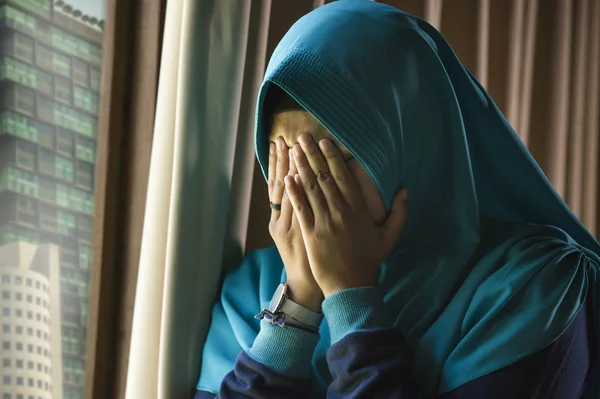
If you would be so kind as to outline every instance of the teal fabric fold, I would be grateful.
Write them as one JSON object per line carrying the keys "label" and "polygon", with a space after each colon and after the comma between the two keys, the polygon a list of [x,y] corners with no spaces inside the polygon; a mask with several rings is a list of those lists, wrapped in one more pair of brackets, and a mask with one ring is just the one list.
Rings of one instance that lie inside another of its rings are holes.
{"label": "teal fabric fold", "polygon": [[[401,330],[415,357],[412,373],[426,394],[442,394],[512,363],[549,345],[567,329],[584,302],[589,299],[600,333],[597,272],[600,266],[600,245],[564,203],[486,91],[464,67],[440,33],[425,21],[383,4],[365,0],[340,0],[318,8],[296,22],[277,46],[268,65],[258,97],[254,147],[266,182],[268,165],[268,128],[264,110],[273,84],[283,89],[324,125],[358,160],[378,187],[388,211],[395,193],[404,186],[408,192],[408,218],[395,247],[380,267],[378,284],[391,324]],[[225,282],[206,343],[199,386],[217,388],[226,372],[233,368],[235,349],[251,347],[259,329],[251,318],[266,306],[278,283],[286,278],[276,247],[253,252]],[[331,342],[329,325],[322,323],[312,362],[313,378],[324,396],[330,377],[324,355]],[[597,365],[591,375],[584,398],[599,398],[600,369]]]}

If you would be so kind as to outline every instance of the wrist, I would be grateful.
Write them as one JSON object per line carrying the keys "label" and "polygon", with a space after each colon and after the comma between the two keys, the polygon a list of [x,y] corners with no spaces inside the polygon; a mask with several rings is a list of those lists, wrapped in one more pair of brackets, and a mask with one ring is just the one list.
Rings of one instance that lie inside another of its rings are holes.
{"label": "wrist", "polygon": [[321,313],[321,305],[324,299],[323,293],[318,287],[307,287],[304,285],[288,281],[287,283],[288,287],[287,296],[296,303],[316,313]]}

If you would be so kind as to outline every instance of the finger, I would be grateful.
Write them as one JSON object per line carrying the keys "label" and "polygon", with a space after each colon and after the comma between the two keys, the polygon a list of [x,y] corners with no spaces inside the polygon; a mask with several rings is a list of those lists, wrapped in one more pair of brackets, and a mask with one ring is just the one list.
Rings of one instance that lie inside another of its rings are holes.
{"label": "finger", "polygon": [[314,218],[316,217],[311,210],[308,203],[304,198],[295,183],[295,179],[291,176],[286,176],[285,181],[286,190],[293,208],[295,216],[297,217],[300,227],[303,233],[310,232],[314,223]]}
{"label": "finger", "polygon": [[330,212],[341,211],[348,205],[341,194],[333,177],[327,162],[321,150],[311,136],[307,134],[303,134],[299,137],[299,141],[308,162],[324,195]]}
{"label": "finger", "polygon": [[281,209],[279,218],[277,223],[281,223],[281,227],[287,232],[291,227],[291,221],[294,211],[288,195],[287,188],[283,194],[281,205]]}
{"label": "finger", "polygon": [[290,173],[288,173],[292,176],[295,176],[297,173],[298,175],[298,169],[297,169],[295,161],[293,157],[293,152],[291,148],[289,152],[290,160]]}
{"label": "finger", "polygon": [[[287,155],[288,152],[285,143],[281,137],[277,137],[275,141],[277,147],[276,152],[277,159],[275,176],[272,193],[271,201],[275,204],[282,204],[284,188],[284,178],[287,174],[289,166],[289,161]],[[272,209],[272,219],[278,220],[281,211],[279,210]]]}
{"label": "finger", "polygon": [[360,191],[342,155],[333,143],[333,142],[327,139],[321,139],[319,145],[327,163],[331,173],[339,191],[347,203],[353,209],[360,209],[363,205],[363,199],[360,193]]}
{"label": "finger", "polygon": [[315,218],[326,218],[329,214],[328,204],[316,176],[311,167],[307,158],[300,145],[296,144],[293,148],[294,152],[294,158],[303,186],[304,191],[314,214]]}
{"label": "finger", "polygon": [[268,192],[269,200],[272,201],[272,194],[275,178],[277,158],[276,147],[275,143],[271,142],[269,145],[269,153],[268,176]]}

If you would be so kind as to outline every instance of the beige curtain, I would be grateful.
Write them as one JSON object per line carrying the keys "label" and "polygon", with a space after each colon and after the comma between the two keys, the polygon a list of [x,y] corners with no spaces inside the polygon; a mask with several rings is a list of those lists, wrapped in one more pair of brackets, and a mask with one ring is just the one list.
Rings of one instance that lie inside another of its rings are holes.
{"label": "beige curtain", "polygon": [[[237,264],[245,253],[255,248],[272,245],[267,229],[269,209],[265,183],[254,158],[252,134],[255,99],[267,58],[294,20],[326,2],[319,0],[269,1],[213,0],[168,0],[154,139],[133,328],[126,395],[127,399],[190,397],[199,374],[201,352],[222,271]],[[390,0],[385,2],[426,19],[443,33],[467,67],[480,79],[528,146],[557,189],[590,230],[598,235],[599,146],[600,0]]]}

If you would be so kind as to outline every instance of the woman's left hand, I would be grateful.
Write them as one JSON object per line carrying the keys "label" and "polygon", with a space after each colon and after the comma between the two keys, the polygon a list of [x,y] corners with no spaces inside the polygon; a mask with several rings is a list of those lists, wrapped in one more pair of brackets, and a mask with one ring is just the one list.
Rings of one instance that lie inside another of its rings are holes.
{"label": "woman's left hand", "polygon": [[[293,155],[300,179],[288,175],[284,180],[287,191],[300,225],[311,269],[317,283],[326,297],[345,289],[376,285],[376,272],[393,247],[402,229],[406,216],[406,190],[401,190],[394,198],[389,216],[382,225],[376,225],[366,211],[364,201],[357,185],[340,152],[330,140],[325,139],[321,140],[318,147],[310,135],[302,134],[299,139],[301,145],[297,144],[293,147]],[[307,194],[302,195],[302,189]]]}

